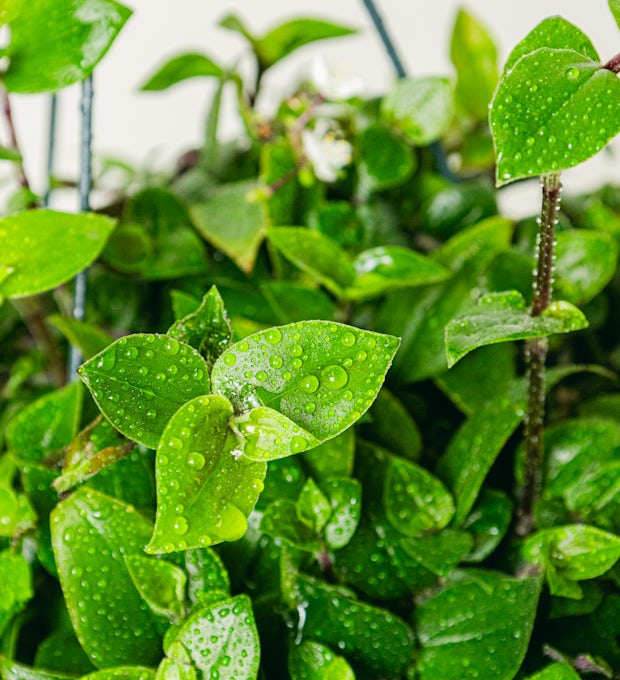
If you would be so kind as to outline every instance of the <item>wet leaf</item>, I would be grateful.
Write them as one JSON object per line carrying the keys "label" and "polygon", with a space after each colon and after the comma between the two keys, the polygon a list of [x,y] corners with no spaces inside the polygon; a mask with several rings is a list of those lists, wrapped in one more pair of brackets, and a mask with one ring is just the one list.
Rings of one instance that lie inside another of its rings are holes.
{"label": "wet leaf", "polygon": [[332,513],[331,503],[312,478],[308,478],[301,491],[297,500],[296,509],[298,519],[309,527],[318,534],[321,533]]}
{"label": "wet leaf", "polygon": [[[572,49],[552,49],[544,47],[522,57],[501,79],[492,102],[490,120],[497,156],[497,186],[502,185],[520,178],[558,172],[575,166],[596,154],[620,131],[620,83],[614,73],[601,67],[598,59],[593,60]],[[588,124],[576,128],[573,121],[582,119],[585,114]],[[592,101],[600,102],[600,108],[591,106]]]}
{"label": "wet leaf", "polygon": [[19,554],[14,554],[9,550],[5,550],[0,553],[0,634],[3,634],[11,619],[23,609],[34,594],[30,567],[23,556]]}
{"label": "wet leaf", "polygon": [[576,671],[567,663],[558,662],[550,665],[533,675],[528,676],[528,680],[579,680],[580,677]]}
{"label": "wet leaf", "polygon": [[327,546],[332,549],[339,549],[347,545],[355,533],[361,518],[362,502],[362,489],[359,480],[344,478],[331,478],[322,483],[321,487],[328,499],[331,507],[331,513],[323,529],[323,533]]}
{"label": "wet leaf", "polygon": [[220,557],[212,548],[197,548],[184,551],[184,564],[188,579],[187,590],[190,601],[195,605],[201,603],[207,604],[207,598],[211,597],[214,592],[218,591],[226,594],[230,594],[230,580],[226,569]]}
{"label": "wet leaf", "polygon": [[274,311],[278,323],[285,323],[313,319],[334,320],[334,303],[326,293],[319,289],[309,287],[294,281],[264,281],[260,288]]}
{"label": "wet leaf", "polygon": [[384,488],[384,502],[386,514],[392,525],[405,536],[416,537],[426,531],[442,529],[449,523],[455,513],[455,506],[451,495],[441,482],[427,471],[411,462],[393,456],[388,463]]}
{"label": "wet leaf", "polygon": [[102,670],[83,676],[81,680],[155,680],[155,672],[150,668],[135,666],[122,666],[115,668],[106,670]]}
{"label": "wet leaf", "polygon": [[441,577],[446,577],[458,563],[465,559],[473,545],[473,540],[470,534],[463,531],[446,529],[437,533],[431,533],[415,538],[402,538],[399,542],[404,551],[431,572]]}
{"label": "wet leaf", "polygon": [[[55,508],[50,518],[55,559],[64,595],[74,628],[82,646],[94,664],[100,668],[135,663],[150,666],[159,660],[161,643],[153,615],[135,587],[127,569],[125,559],[131,555],[141,553],[151,534],[152,526],[130,506],[90,489],[82,488],[75,492]],[[97,568],[93,569],[92,556],[96,554]]]}
{"label": "wet leaf", "polygon": [[157,512],[155,530],[146,551],[152,553],[165,553],[235,540],[243,536],[247,528],[247,518],[254,506],[262,487],[267,465],[250,461],[244,456],[238,456],[236,437],[228,427],[228,420],[233,412],[231,404],[222,396],[210,395],[191,399],[176,411],[163,432],[157,452]]}
{"label": "wet leaf", "polygon": [[422,649],[417,669],[421,680],[445,680],[448,676],[465,680],[481,677],[492,677],[497,680],[512,680],[519,668],[527,649],[536,611],[541,581],[537,578],[516,579],[487,571],[475,573],[469,578],[449,584],[440,592],[424,602],[415,611],[416,630]]}
{"label": "wet leaf", "polygon": [[166,335],[146,334],[135,334],[121,338],[81,366],[79,373],[105,417],[124,435],[150,448],[156,448],[162,432],[173,413],[189,399],[210,392],[210,384],[206,363],[196,350]]}
{"label": "wet leaf", "polygon": [[615,20],[620,28],[620,0],[608,0],[609,8]]}
{"label": "wet leaf", "polygon": [[[277,410],[321,442],[337,435],[358,419],[370,406],[381,386],[392,358],[398,346],[396,338],[330,322],[308,321],[272,328],[249,336],[223,353],[213,367],[212,376],[213,390],[229,399],[240,413],[259,405]],[[298,452],[308,448],[299,441],[296,446]]]}
{"label": "wet leaf", "polygon": [[159,91],[167,89],[178,83],[191,78],[200,77],[221,77],[223,73],[222,68],[204,54],[196,53],[183,53],[171,59],[161,66],[140,88],[144,91]]}
{"label": "wet leaf", "polygon": [[366,191],[380,191],[394,187],[404,183],[416,168],[417,160],[409,146],[399,137],[388,128],[382,125],[375,124],[364,129],[359,138],[358,143],[360,182]]}
{"label": "wet leaf", "polygon": [[320,537],[313,528],[300,519],[297,504],[291,500],[283,499],[278,499],[268,506],[262,517],[260,526],[261,531],[272,537],[284,540],[292,546],[301,550],[311,552],[320,552],[323,548],[323,543]]}
{"label": "wet leaf", "polygon": [[439,139],[451,121],[453,113],[453,99],[452,86],[449,79],[437,77],[404,78],[398,81],[391,92],[381,102],[381,114],[385,120],[397,126],[411,143],[421,147]]}
{"label": "wet leaf", "polygon": [[129,8],[113,0],[36,0],[25,7],[20,0],[8,0],[0,15],[0,24],[7,20],[11,30],[11,40],[4,53],[10,57],[9,69],[3,75],[3,83],[9,92],[31,93],[55,91],[87,77],[105,54],[132,12]]}
{"label": "wet leaf", "polygon": [[350,666],[343,657],[336,654],[329,648],[316,642],[307,641],[297,645],[292,645],[289,650],[288,661],[288,669],[292,680],[355,680],[355,676]]}
{"label": "wet leaf", "polygon": [[220,680],[243,680],[257,677],[260,654],[259,642],[250,599],[245,595],[238,595],[217,602],[194,613],[183,623],[174,637],[174,641],[181,643],[187,652],[202,678],[213,677],[217,674]]}
{"label": "wet leaf", "polygon": [[82,356],[87,360],[104,349],[113,342],[113,337],[99,328],[86,322],[75,319],[55,314],[47,317],[47,321],[64,335],[71,344],[78,348]]}
{"label": "wet leaf", "polygon": [[12,660],[2,655],[0,658],[0,671],[4,680],[67,680],[76,676],[73,676],[58,672],[51,672],[36,668],[32,668]]}
{"label": "wet leaf", "polygon": [[512,502],[503,492],[491,489],[483,489],[478,502],[474,507],[462,526],[473,536],[474,542],[473,548],[467,557],[467,562],[480,562],[492,553],[503,539],[511,523],[513,506]]}
{"label": "wet leaf", "polygon": [[533,317],[527,312],[525,300],[516,290],[497,293],[491,293],[482,297],[473,311],[453,319],[446,327],[446,352],[449,368],[469,352],[482,346],[503,342],[541,337],[583,329],[589,324],[580,310],[568,302],[552,302],[540,316]]}
{"label": "wet leaf", "polygon": [[[62,213],[49,210],[28,210],[0,219],[0,239],[3,245],[0,255],[0,266],[11,271],[10,275],[0,282],[0,295],[8,297],[23,297],[47,291],[69,280],[97,258],[113,228],[115,222],[107,217],[90,213],[74,214]],[[54,258],[49,258],[50,252],[54,252]]]}
{"label": "wet leaf", "polygon": [[166,652],[167,656],[162,660],[157,670],[156,680],[197,680],[197,670],[192,661],[187,650],[180,642],[172,642],[166,648]]}
{"label": "wet leaf", "polygon": [[313,477],[320,483],[335,477],[349,477],[353,471],[355,444],[355,434],[352,427],[337,436],[310,450],[303,452],[300,457],[303,461],[304,466],[308,468]]}

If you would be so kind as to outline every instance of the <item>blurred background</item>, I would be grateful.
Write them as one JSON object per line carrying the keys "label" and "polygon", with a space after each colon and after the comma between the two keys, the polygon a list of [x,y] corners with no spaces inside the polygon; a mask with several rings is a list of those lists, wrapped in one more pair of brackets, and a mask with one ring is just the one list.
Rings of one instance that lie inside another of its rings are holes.
{"label": "blurred background", "polygon": [[[243,58],[245,49],[241,37],[217,26],[217,21],[229,13],[237,13],[254,32],[265,32],[274,24],[293,17],[312,16],[352,26],[360,31],[355,36],[308,45],[269,72],[265,80],[266,96],[259,106],[266,111],[308,74],[312,60],[319,55],[340,71],[363,78],[368,95],[386,92],[395,75],[361,0],[174,0],[125,0],[135,12],[95,73],[94,154],[121,159],[139,166],[168,169],[182,152],[199,145],[214,82],[205,78],[186,81],[163,93],[140,92],[140,87],[157,68],[175,54],[186,51],[203,52],[221,64],[230,65]],[[498,44],[501,63],[515,43],[542,19],[557,13],[579,26],[592,39],[604,62],[620,50],[620,34],[604,0],[469,0],[464,3],[453,0],[375,0],[410,75],[450,75],[449,40],[457,8],[464,6],[486,25]],[[13,96],[14,117],[29,176],[36,190],[43,190],[47,134],[48,98],[41,96]],[[79,150],[79,85],[63,90],[59,99],[59,130],[56,175],[66,178],[77,176]],[[620,182],[619,165],[611,154],[603,152],[596,158],[563,175],[565,187],[585,189],[598,185],[603,175]],[[527,190],[532,185],[527,183],[501,191],[506,209],[517,216],[536,211],[537,192]],[[233,137],[239,128],[231,101],[224,109],[223,134]],[[10,170],[7,163],[0,168],[0,181],[5,181]]]}

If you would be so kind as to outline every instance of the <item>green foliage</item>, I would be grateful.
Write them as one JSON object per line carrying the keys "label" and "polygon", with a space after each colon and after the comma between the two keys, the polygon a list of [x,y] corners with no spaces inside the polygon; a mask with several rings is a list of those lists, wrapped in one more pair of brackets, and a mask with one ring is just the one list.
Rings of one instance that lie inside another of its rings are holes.
{"label": "green foliage", "polygon": [[[620,130],[617,57],[604,65],[585,33],[558,16],[543,20],[512,50],[500,76],[493,36],[463,8],[454,19],[449,51],[457,76],[412,76],[367,99],[353,86],[310,80],[291,86],[272,114],[255,108],[265,95],[264,73],[304,46],[356,32],[323,19],[293,18],[258,35],[232,14],[219,23],[243,40],[243,61],[184,51],[155,69],[141,89],[161,92],[191,77],[215,79],[203,142],[168,175],[122,167],[128,180],[101,195],[100,212],[76,215],[44,210],[24,179],[20,148],[0,147],[0,157],[20,180],[0,219],[0,671],[4,679],[268,680],[461,679],[575,679],[583,670],[609,677],[620,667],[618,569],[620,554],[620,400],[618,396],[620,192],[612,185],[564,200],[555,235],[551,204],[562,171],[592,156]],[[11,104],[14,92],[53,91],[89,76],[130,14],[113,0],[9,0],[0,4],[0,24],[8,24],[3,80]],[[499,183],[543,175],[545,192],[540,231],[534,219],[511,221],[489,179],[495,169]],[[549,259],[545,309],[531,293],[537,230]],[[243,130],[226,143],[217,134],[223,96],[238,112]],[[72,318],[72,277],[88,267],[86,319]],[[533,422],[532,395],[547,399],[547,419],[535,434],[520,424]],[[70,345],[81,352],[80,381],[67,382],[65,365]],[[535,350],[548,347],[546,380],[535,381]],[[538,474],[532,509],[526,507],[533,462]],[[617,21],[620,4],[608,1]]]}

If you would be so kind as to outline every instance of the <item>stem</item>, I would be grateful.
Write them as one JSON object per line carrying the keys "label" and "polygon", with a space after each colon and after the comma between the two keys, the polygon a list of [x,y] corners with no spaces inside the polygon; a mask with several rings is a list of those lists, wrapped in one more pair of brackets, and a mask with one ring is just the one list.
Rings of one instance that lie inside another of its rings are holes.
{"label": "stem", "polygon": [[615,74],[620,73],[620,53],[610,59],[603,67],[605,69],[610,71]]}
{"label": "stem", "polygon": [[[519,517],[516,530],[519,535],[528,535],[534,527],[534,507],[540,493],[542,477],[543,428],[545,405],[545,364],[548,346],[547,338],[533,338],[526,343],[526,356],[528,388],[528,403],[525,427],[525,466],[524,489],[519,512]],[[552,295],[554,259],[555,229],[560,201],[561,188],[559,172],[541,177],[543,195],[538,239],[537,267],[534,274],[534,294],[530,314],[538,317],[546,310],[550,303]]]}
{"label": "stem", "polygon": [[55,92],[50,96],[49,105],[49,129],[47,161],[46,167],[47,171],[47,185],[45,193],[43,197],[43,203],[44,207],[48,207],[50,203],[55,156],[56,133],[57,127],[57,111],[58,97]]}
{"label": "stem", "polygon": [[[2,101],[2,108],[7,127],[9,138],[9,147],[21,156],[21,154],[14,123],[9,95],[5,88],[0,85],[0,94]],[[24,166],[22,160],[14,162],[17,170],[17,175],[18,181],[23,189],[30,191],[30,184],[26,175]]]}

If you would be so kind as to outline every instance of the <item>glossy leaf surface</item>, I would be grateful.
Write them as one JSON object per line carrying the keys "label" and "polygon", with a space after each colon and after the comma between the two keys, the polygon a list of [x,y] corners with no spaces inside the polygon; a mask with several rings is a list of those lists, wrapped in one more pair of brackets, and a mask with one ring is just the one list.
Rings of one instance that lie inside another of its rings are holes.
{"label": "glossy leaf surface", "polygon": [[380,125],[374,125],[365,129],[359,138],[360,168],[360,182],[367,191],[380,191],[402,184],[412,173],[417,165],[415,156],[409,146],[388,128]]}
{"label": "glossy leaf surface", "polygon": [[153,553],[166,553],[193,547],[207,546],[224,541],[236,540],[244,534],[247,528],[247,519],[263,487],[266,464],[249,461],[237,448],[237,440],[227,425],[233,412],[231,404],[222,396],[210,395],[193,399],[184,404],[171,418],[162,435],[157,451],[156,471],[158,503],[155,530],[146,551]]}
{"label": "glossy leaf surface", "polygon": [[178,567],[166,561],[150,558],[140,554],[128,555],[125,559],[129,574],[136,588],[154,613],[168,618],[173,622],[180,620],[185,613],[185,589],[187,578],[184,572]]}
{"label": "glossy leaf surface", "polygon": [[15,615],[21,611],[34,594],[31,574],[28,563],[22,555],[14,554],[8,550],[3,550],[0,554],[0,633],[4,633],[7,625]]}
{"label": "glossy leaf surface", "polygon": [[151,448],[156,448],[162,432],[173,413],[189,399],[210,392],[210,384],[206,363],[196,350],[168,336],[152,334],[135,334],[121,338],[81,366],[80,376],[90,390],[101,411],[116,428],[126,436]]}
{"label": "glossy leaf surface", "polygon": [[323,535],[328,546],[332,549],[339,549],[348,544],[355,533],[361,518],[362,502],[362,488],[358,480],[345,478],[330,478],[322,484],[322,488],[329,501],[331,508],[331,513],[323,529]]}
{"label": "glossy leaf surface", "polygon": [[[88,265],[98,256],[113,228],[114,222],[110,218],[92,213],[70,214],[46,210],[29,210],[0,219],[0,239],[3,245],[0,255],[0,267],[5,267],[12,273],[0,282],[0,295],[8,297],[22,297],[48,291],[69,280]],[[50,252],[54,252],[54,258],[49,257]]]}
{"label": "glossy leaf surface", "polygon": [[197,53],[185,53],[172,58],[163,65],[142,85],[141,89],[147,91],[159,91],[167,89],[178,83],[191,78],[200,77],[221,77],[222,73],[222,69],[215,62],[205,55]]}
{"label": "glossy leaf surface", "polygon": [[370,406],[380,388],[398,344],[396,338],[330,322],[308,321],[273,328],[249,336],[223,353],[213,366],[212,379],[214,391],[227,397],[239,412],[260,404],[278,411],[314,436],[320,442],[337,435],[358,419]]}
{"label": "glossy leaf surface", "polygon": [[313,641],[308,641],[290,647],[288,659],[288,669],[292,680],[355,680],[355,676],[350,666],[343,657],[336,654],[326,646]]}

